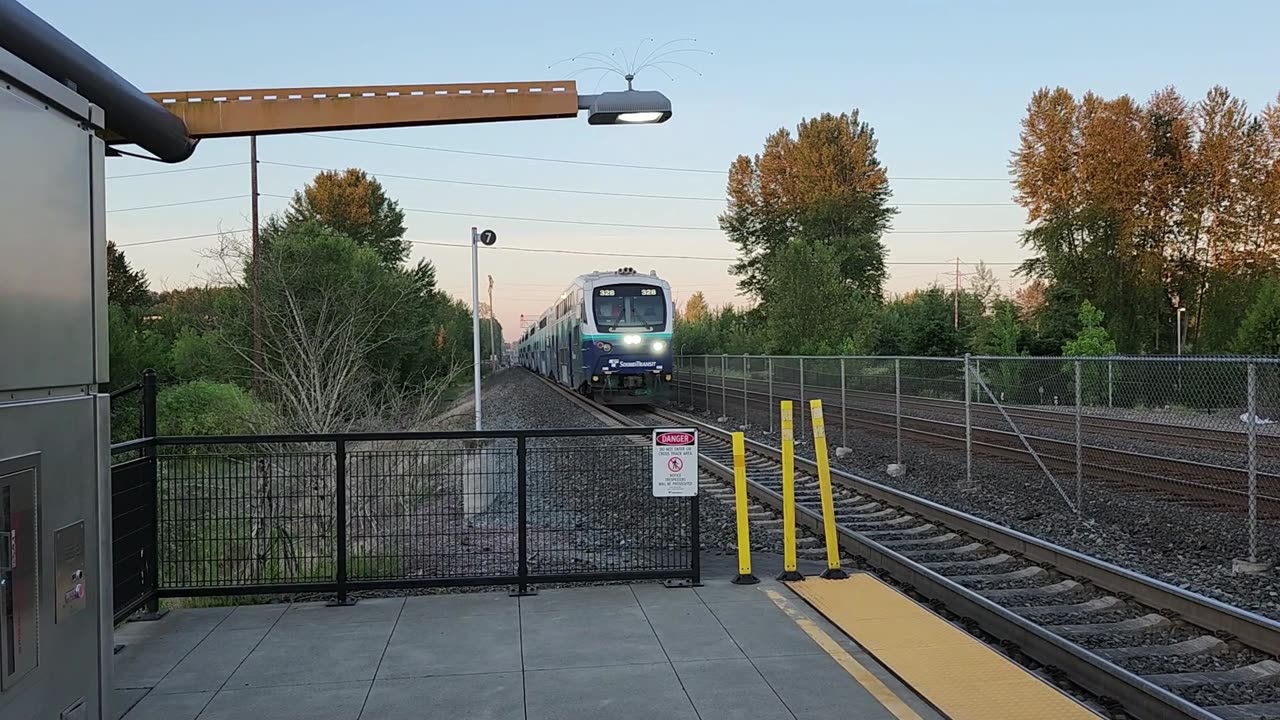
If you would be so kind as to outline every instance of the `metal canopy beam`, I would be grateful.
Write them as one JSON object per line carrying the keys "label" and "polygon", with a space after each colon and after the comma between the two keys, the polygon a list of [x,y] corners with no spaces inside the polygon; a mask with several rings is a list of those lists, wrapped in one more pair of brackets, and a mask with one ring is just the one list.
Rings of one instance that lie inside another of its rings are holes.
{"label": "metal canopy beam", "polygon": [[[580,110],[575,81],[546,81],[415,85],[347,86],[148,93],[150,97],[185,123],[189,136],[195,139],[323,131],[508,121],[575,117]],[[127,142],[124,138],[109,136],[108,143]]]}

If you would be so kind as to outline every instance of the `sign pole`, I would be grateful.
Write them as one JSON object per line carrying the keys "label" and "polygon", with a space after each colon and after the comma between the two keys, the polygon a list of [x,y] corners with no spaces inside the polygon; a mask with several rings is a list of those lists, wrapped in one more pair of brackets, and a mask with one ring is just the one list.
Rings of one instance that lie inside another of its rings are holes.
{"label": "sign pole", "polygon": [[751,551],[749,535],[748,504],[746,493],[746,471],[744,434],[736,431],[733,435],[733,451],[735,478],[735,503],[737,526],[737,536],[739,571],[731,583],[741,585],[760,583],[752,573],[751,562]]}
{"label": "sign pole", "polygon": [[837,541],[836,522],[822,406],[821,399],[812,399],[810,403],[812,427],[815,451],[819,472],[820,491],[827,558],[827,568],[820,576],[825,579],[843,579],[848,577],[847,573],[842,569]]}
{"label": "sign pole", "polygon": [[776,577],[781,581],[796,581],[803,580],[804,576],[798,572],[794,490],[794,437],[792,400],[783,400],[781,404],[782,472],[783,494],[784,571]]}

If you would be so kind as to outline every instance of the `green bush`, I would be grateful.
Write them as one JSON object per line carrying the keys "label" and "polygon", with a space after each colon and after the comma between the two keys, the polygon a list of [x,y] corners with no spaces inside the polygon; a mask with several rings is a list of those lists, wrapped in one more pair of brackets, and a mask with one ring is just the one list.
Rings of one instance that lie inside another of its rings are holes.
{"label": "green bush", "polygon": [[157,418],[158,430],[161,435],[227,435],[250,433],[259,410],[254,400],[246,391],[235,385],[205,381],[192,381],[164,389],[159,392],[157,399]]}

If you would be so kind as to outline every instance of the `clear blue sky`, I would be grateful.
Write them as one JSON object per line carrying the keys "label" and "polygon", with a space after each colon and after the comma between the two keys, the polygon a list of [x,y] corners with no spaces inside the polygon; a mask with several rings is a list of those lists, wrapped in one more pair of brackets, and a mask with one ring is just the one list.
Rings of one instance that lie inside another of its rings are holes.
{"label": "clear blue sky", "polygon": [[[723,169],[739,153],[755,153],[768,133],[818,113],[858,108],[875,129],[891,176],[1004,178],[1028,96],[1044,85],[1140,98],[1171,84],[1193,99],[1220,83],[1258,109],[1280,91],[1275,40],[1280,4],[1269,2],[927,2],[641,2],[440,2],[240,0],[188,4],[171,0],[24,0],[28,6],[145,91],[329,85],[559,79],[573,66],[547,66],[577,53],[635,47],[642,39],[697,38],[696,46],[716,53],[683,55],[702,75],[679,71],[675,83],[653,71],[637,82],[671,96],[676,116],[664,126],[588,128],[585,119],[348,133],[349,137],[452,148],[625,163]],[[270,137],[260,141],[260,160],[471,181],[722,198],[725,179],[720,175],[600,168],[463,156],[306,137]],[[386,188],[407,208],[628,223],[714,227],[722,203],[563,195],[385,179]],[[248,194],[248,168],[237,167],[110,181],[108,235],[120,244],[247,226],[247,198],[155,210],[119,211],[138,206]],[[482,269],[495,277],[498,316],[509,329],[520,313],[538,314],[578,272],[629,264],[667,276],[683,298],[700,289],[715,303],[733,300],[735,292],[724,262],[619,259],[493,251],[482,255]],[[654,253],[730,256],[733,249],[719,232],[624,229],[450,217],[409,212],[409,238],[466,244],[471,224],[495,228],[503,245],[613,251],[641,246]],[[1007,262],[1024,258],[1015,233],[912,235],[911,230],[1017,230],[1024,213],[1012,204],[998,207],[903,208],[887,241],[891,262],[948,260]],[[209,273],[200,252],[214,241],[198,239],[131,248],[127,255],[160,289],[197,283]],[[895,181],[895,202],[1009,202],[1008,182]],[[469,298],[468,251],[416,245],[413,256],[435,260],[444,289]],[[892,265],[891,292],[950,279],[951,267]],[[203,142],[188,167],[247,160],[246,139]],[[312,176],[311,171],[263,165],[261,192],[287,196]],[[142,161],[112,160],[108,176],[159,169]],[[591,92],[596,75],[579,76],[580,92]],[[279,210],[286,201],[265,197],[263,211]],[[610,76],[600,88],[618,90],[621,80]]]}

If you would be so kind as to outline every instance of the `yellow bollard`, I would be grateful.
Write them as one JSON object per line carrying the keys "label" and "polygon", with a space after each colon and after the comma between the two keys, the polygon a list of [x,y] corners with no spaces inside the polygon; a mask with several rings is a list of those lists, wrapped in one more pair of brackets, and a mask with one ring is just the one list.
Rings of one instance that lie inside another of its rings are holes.
{"label": "yellow bollard", "polygon": [[835,524],[835,517],[827,446],[821,400],[813,399],[810,404],[815,453],[819,471],[820,490],[828,568],[820,575],[823,579],[843,579],[849,577],[841,567]]}
{"label": "yellow bollard", "polygon": [[797,558],[794,492],[794,433],[792,400],[781,401],[782,478],[783,499],[784,565],[784,570],[776,578],[782,581],[797,581],[805,579],[798,571]]}
{"label": "yellow bollard", "polygon": [[744,433],[736,432],[732,435],[735,479],[735,505],[736,513],[739,574],[731,581],[735,584],[755,584],[760,581],[752,574],[751,563],[751,552],[749,534],[748,505],[746,490],[746,473]]}

